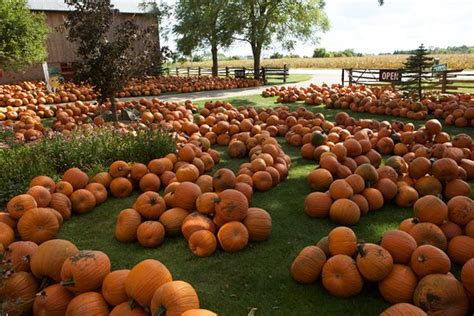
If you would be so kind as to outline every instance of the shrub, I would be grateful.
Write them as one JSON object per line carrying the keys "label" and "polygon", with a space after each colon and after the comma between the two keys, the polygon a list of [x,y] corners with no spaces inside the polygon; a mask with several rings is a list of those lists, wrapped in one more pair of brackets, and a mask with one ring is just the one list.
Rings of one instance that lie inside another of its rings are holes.
{"label": "shrub", "polygon": [[78,131],[67,137],[59,133],[55,133],[35,143],[19,144],[6,141],[12,148],[0,149],[0,164],[2,168],[0,175],[0,205],[4,205],[13,196],[23,192],[27,189],[30,180],[34,177],[40,175],[48,175],[58,180],[63,172],[71,167],[77,167],[92,175],[99,171],[107,170],[109,165],[116,160],[121,160],[146,163],[154,158],[161,157],[175,150],[175,140],[166,133],[161,131],[143,130],[137,132],[121,134],[111,128],[103,128],[88,132]]}

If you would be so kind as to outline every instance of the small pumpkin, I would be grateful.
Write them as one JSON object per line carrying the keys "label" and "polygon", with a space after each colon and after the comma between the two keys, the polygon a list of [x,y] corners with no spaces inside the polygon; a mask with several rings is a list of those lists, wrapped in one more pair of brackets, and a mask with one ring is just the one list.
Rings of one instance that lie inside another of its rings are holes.
{"label": "small pumpkin", "polygon": [[73,211],[80,214],[87,213],[91,211],[95,208],[96,204],[96,199],[93,193],[85,189],[80,189],[73,192],[70,197],[71,202]]}
{"label": "small pumpkin", "polygon": [[337,297],[350,297],[356,295],[362,291],[363,285],[363,280],[357,268],[355,261],[349,256],[341,254],[333,256],[327,260],[322,269],[321,277],[324,288],[331,294]]}
{"label": "small pumpkin", "polygon": [[200,230],[193,232],[190,236],[188,240],[188,245],[192,253],[196,255],[196,256],[205,257],[212,255],[215,251],[217,246],[217,240],[215,236],[211,231],[207,230]]}
{"label": "small pumpkin", "polygon": [[160,286],[155,292],[152,299],[150,308],[153,315],[157,314],[160,311],[166,312],[166,315],[173,316],[181,316],[182,313],[190,309],[197,309],[200,307],[197,293],[189,283],[182,281],[171,281]]}
{"label": "small pumpkin", "polygon": [[19,232],[22,240],[29,240],[39,244],[56,237],[59,231],[60,224],[57,218],[51,209],[45,208],[34,208],[25,213],[20,219],[17,226]]}
{"label": "small pumpkin", "polygon": [[125,209],[120,212],[117,218],[115,229],[115,233],[114,235],[117,240],[121,242],[132,242],[136,240],[138,227],[142,222],[141,216],[135,209],[129,208],[130,209]]}
{"label": "small pumpkin", "polygon": [[87,292],[78,295],[72,299],[67,307],[66,315],[71,316],[91,315],[100,316],[108,316],[109,314],[108,306],[106,302],[101,294],[96,292]]}
{"label": "small pumpkin", "polygon": [[429,274],[438,273],[446,274],[450,271],[451,267],[451,262],[448,256],[443,251],[438,248],[431,245],[421,245],[412,253],[411,262],[411,267],[418,277],[423,277]]}
{"label": "small pumpkin", "polygon": [[160,222],[156,221],[145,221],[138,226],[137,231],[137,238],[140,245],[144,247],[151,248],[155,248],[162,244],[164,240],[165,236],[165,228]]}
{"label": "small pumpkin", "polygon": [[357,250],[357,239],[355,234],[353,230],[347,227],[339,226],[330,231],[328,235],[328,243],[329,251],[331,255],[343,254],[345,255],[352,256]]}
{"label": "small pumpkin", "polygon": [[166,207],[165,200],[161,197],[159,193],[151,191],[148,191],[141,194],[135,201],[133,205],[133,209],[135,209],[142,217],[146,219],[153,220],[159,219],[160,216],[166,211]]}
{"label": "small pumpkin", "polygon": [[65,315],[69,302],[74,298],[74,294],[73,294],[61,285],[56,283],[47,287],[36,294],[33,305],[33,309],[34,315],[38,315],[59,316]]}
{"label": "small pumpkin", "polygon": [[360,243],[357,245],[358,253],[356,260],[357,267],[364,278],[371,282],[380,281],[384,279],[391,271],[393,267],[393,261],[392,257],[389,252],[379,245],[367,243]]}
{"label": "small pumpkin", "polygon": [[303,248],[294,260],[291,266],[291,275],[293,279],[300,283],[307,284],[315,282],[320,276],[323,267],[327,260],[326,255],[320,247],[314,246],[308,246]]}
{"label": "small pumpkin", "polygon": [[416,241],[411,235],[404,231],[400,230],[392,230],[384,233],[383,237],[381,241],[380,245],[390,253],[395,263],[407,264],[410,262],[412,254],[417,247]]}
{"label": "small pumpkin", "polygon": [[263,209],[259,208],[249,208],[246,216],[243,222],[247,229],[249,233],[249,239],[252,241],[263,241],[268,239],[271,233],[272,229],[272,219],[269,213]]}
{"label": "small pumpkin", "polygon": [[249,238],[249,234],[247,228],[241,222],[235,221],[231,221],[224,224],[219,230],[217,235],[218,237],[219,243],[224,251],[229,252],[236,252],[241,250],[247,245]]}
{"label": "small pumpkin", "polygon": [[109,305],[115,306],[128,301],[128,298],[125,289],[125,282],[131,270],[125,269],[120,270],[116,270],[111,272],[104,278],[101,289],[101,292],[104,298]]}
{"label": "small pumpkin", "polygon": [[418,280],[415,274],[411,268],[407,266],[399,264],[394,264],[392,270],[388,276],[384,279],[380,281],[378,285],[379,291],[383,298],[390,303],[394,304],[397,303],[408,303],[412,302],[413,294],[417,285]]}

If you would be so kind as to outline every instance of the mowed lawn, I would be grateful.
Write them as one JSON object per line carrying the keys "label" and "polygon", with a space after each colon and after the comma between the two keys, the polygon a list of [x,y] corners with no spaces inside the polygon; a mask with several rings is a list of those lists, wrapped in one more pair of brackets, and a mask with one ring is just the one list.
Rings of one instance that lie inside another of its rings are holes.
{"label": "mowed lawn", "polygon": [[[136,243],[130,244],[119,243],[114,238],[115,217],[121,210],[131,206],[138,193],[126,199],[116,199],[112,198],[89,214],[74,216],[63,226],[59,237],[73,241],[81,249],[100,249],[109,255],[114,269],[130,268],[139,261],[148,258],[160,260],[169,268],[175,279],[184,280],[192,284],[198,292],[202,307],[212,310],[222,315],[247,315],[252,308],[257,308],[256,315],[376,315],[389,306],[378,293],[377,284],[366,283],[362,293],[350,299],[339,299],[328,294],[319,281],[312,285],[300,285],[290,277],[290,267],[293,260],[302,248],[315,243],[332,229],[337,226],[328,219],[310,219],[304,212],[304,199],[311,191],[305,177],[317,164],[313,161],[302,160],[299,149],[285,143],[284,138],[279,138],[285,152],[291,156],[292,162],[288,179],[268,192],[255,193],[251,206],[264,208],[271,214],[273,222],[273,233],[268,241],[257,243],[252,242],[240,252],[231,254],[218,249],[213,256],[206,258],[195,257],[189,250],[184,237],[166,238],[164,244],[155,249],[144,249]],[[368,242],[378,242],[384,231],[397,228],[401,220],[412,216],[412,209],[403,209],[389,203],[381,210],[372,212],[365,216],[353,228],[359,239]],[[233,105],[266,106],[273,105],[274,99],[263,99],[259,95],[237,99],[229,100]],[[230,168],[237,172],[239,165],[248,159],[229,159],[225,147],[217,147],[222,156],[222,161],[214,170],[224,167]],[[314,111],[321,111],[330,120],[337,111],[324,109],[320,107],[308,107]],[[374,116],[349,112],[352,116],[369,118]],[[393,120],[397,118],[376,115],[377,119]],[[474,129],[468,128],[461,131],[474,136]],[[446,128],[453,135],[461,130],[455,128]],[[303,104],[289,105],[294,109]],[[453,268],[457,273],[458,267]]]}

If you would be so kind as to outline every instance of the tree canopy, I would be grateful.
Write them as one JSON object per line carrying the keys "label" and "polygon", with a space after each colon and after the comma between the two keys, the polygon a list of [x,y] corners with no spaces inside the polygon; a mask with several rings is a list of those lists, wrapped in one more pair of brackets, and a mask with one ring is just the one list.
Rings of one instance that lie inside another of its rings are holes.
{"label": "tree canopy", "polygon": [[19,70],[33,64],[42,62],[46,59],[47,55],[45,44],[49,30],[46,24],[44,14],[36,13],[32,13],[27,5],[27,0],[2,0],[0,3],[0,68],[7,70]]}

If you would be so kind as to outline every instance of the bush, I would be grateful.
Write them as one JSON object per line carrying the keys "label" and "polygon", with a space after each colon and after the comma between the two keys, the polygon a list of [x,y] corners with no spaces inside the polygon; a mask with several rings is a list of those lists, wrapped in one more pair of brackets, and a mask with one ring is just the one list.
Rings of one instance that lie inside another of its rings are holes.
{"label": "bush", "polygon": [[174,139],[166,133],[160,131],[144,130],[133,133],[120,134],[115,130],[108,128],[102,128],[91,132],[78,131],[67,137],[60,133],[56,133],[35,143],[21,144],[14,144],[8,149],[0,149],[0,164],[2,168],[0,175],[0,205],[5,205],[8,200],[15,195],[25,192],[32,178],[39,175],[48,175],[58,181],[64,171],[72,167],[77,167],[92,175],[99,171],[105,171],[114,160],[121,160],[146,163],[154,158],[161,157],[169,153],[174,152],[176,148]]}

